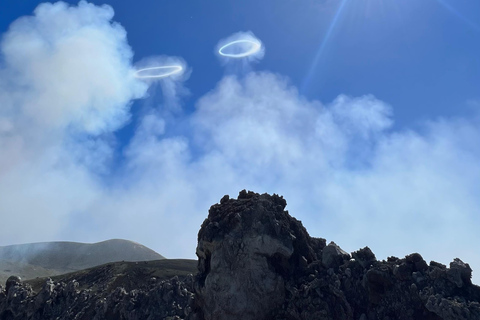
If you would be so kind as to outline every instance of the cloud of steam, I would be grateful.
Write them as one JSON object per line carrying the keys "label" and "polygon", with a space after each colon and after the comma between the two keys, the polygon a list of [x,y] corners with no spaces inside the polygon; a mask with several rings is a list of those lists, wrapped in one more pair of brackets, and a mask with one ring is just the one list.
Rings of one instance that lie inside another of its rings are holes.
{"label": "cloud of steam", "polygon": [[[238,32],[220,40],[215,48],[215,53],[219,58],[222,64],[238,64],[247,65],[253,62],[257,62],[263,58],[265,53],[265,48],[261,40],[256,37],[250,30],[246,32]],[[248,52],[252,49],[252,42],[260,45],[259,49],[253,53],[247,56],[240,58],[234,58],[222,55],[220,52],[221,48],[229,44],[232,44],[224,49],[225,53],[232,54],[240,54]],[[236,42],[241,40],[243,42]]]}
{"label": "cloud of steam", "polygon": [[[184,59],[180,57],[166,56],[151,56],[138,61],[135,65],[136,70],[140,70],[145,68],[162,67],[181,67],[181,70],[167,77],[159,78],[146,78],[141,80],[150,85],[150,94],[154,95],[160,91],[163,95],[161,96],[163,104],[171,109],[177,110],[180,109],[180,98],[188,94],[188,90],[185,88],[184,83],[190,77],[191,71],[188,67]],[[166,69],[166,71],[171,71],[172,70]]]}
{"label": "cloud of steam", "polygon": [[269,73],[251,73],[243,79],[225,77],[214,90],[199,101],[193,119],[197,142],[206,151],[199,163],[206,176],[199,181],[212,181],[209,190],[227,191],[234,196],[238,189],[245,187],[260,192],[275,192],[287,196],[290,211],[301,219],[312,234],[336,241],[351,251],[368,244],[381,259],[391,255],[403,256],[412,252],[420,252],[428,259],[435,259],[447,263],[458,255],[480,269],[480,260],[475,253],[475,245],[480,239],[475,227],[478,222],[480,163],[480,119],[440,119],[423,124],[421,131],[390,132],[393,108],[372,96],[354,98],[341,95],[328,105],[305,101],[285,79]]}
{"label": "cloud of steam", "polygon": [[36,241],[43,231],[48,238],[63,227],[70,214],[84,210],[90,201],[101,194],[94,172],[102,171],[107,167],[112,155],[112,132],[125,124],[129,117],[129,107],[132,100],[144,96],[148,86],[133,77],[131,64],[132,52],[126,41],[126,32],[121,26],[111,21],[114,12],[110,6],[98,6],[82,1],[76,6],[70,6],[62,2],[41,4],[36,9],[33,16],[23,17],[15,21],[4,35],[0,47],[3,62],[0,66],[0,199],[2,215],[1,242],[24,241]]}
{"label": "cloud of steam", "polygon": [[5,64],[1,71],[3,81],[1,85],[1,92],[9,92],[1,111],[10,111],[10,116],[19,116],[34,125],[63,129],[68,126],[94,134],[119,128],[128,118],[128,104],[131,99],[141,97],[146,89],[145,85],[131,77],[130,60],[133,55],[126,41],[126,32],[122,27],[110,21],[113,16],[113,9],[108,6],[98,7],[82,1],[77,7],[69,7],[66,3],[44,4],[37,7],[33,16],[20,18],[11,25],[2,42],[1,49]]}
{"label": "cloud of steam", "polygon": [[[109,6],[98,7],[81,1],[78,6],[71,7],[63,3],[40,5],[33,16],[17,20],[4,37],[1,48],[5,62],[0,71],[0,240],[2,244],[52,240],[97,241],[112,238],[125,238],[140,242],[168,257],[194,257],[197,231],[210,206],[226,194],[234,196],[242,189],[283,194],[287,198],[289,211],[301,220],[312,235],[334,240],[350,252],[368,244],[381,260],[391,255],[402,256],[418,250],[426,258],[447,263],[457,256],[471,264],[475,278],[480,266],[477,247],[480,200],[480,116],[463,119],[439,119],[424,123],[419,130],[392,131],[393,108],[371,95],[358,97],[340,96],[328,104],[304,99],[286,78],[267,72],[224,77],[213,90],[197,101],[195,111],[179,120],[167,119],[155,105],[142,115],[132,140],[125,146],[121,166],[105,180],[105,172],[109,172],[115,142],[113,131],[127,122],[131,100],[147,95],[147,84],[132,77],[131,54],[123,29],[111,21],[114,12]],[[179,101],[183,76],[162,89],[166,97]],[[187,133],[180,135],[173,130],[180,121],[190,124]],[[160,59],[154,63],[170,63]]]}

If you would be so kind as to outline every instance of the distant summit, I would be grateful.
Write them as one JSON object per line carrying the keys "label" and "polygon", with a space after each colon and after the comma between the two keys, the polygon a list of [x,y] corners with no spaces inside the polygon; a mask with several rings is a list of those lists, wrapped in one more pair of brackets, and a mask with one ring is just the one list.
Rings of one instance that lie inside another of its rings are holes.
{"label": "distant summit", "polygon": [[100,265],[111,262],[122,261],[147,261],[165,259],[164,257],[153,250],[136,242],[120,239],[114,239],[96,243],[60,242],[46,242],[4,246],[0,248],[0,280],[3,281],[11,275],[18,275],[24,278],[31,278],[55,275],[84,269]]}

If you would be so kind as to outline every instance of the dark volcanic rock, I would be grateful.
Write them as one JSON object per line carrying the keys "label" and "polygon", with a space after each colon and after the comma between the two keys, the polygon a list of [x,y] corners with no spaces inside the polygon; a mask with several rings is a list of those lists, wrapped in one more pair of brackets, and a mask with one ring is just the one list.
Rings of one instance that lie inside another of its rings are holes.
{"label": "dark volcanic rock", "polygon": [[237,200],[224,196],[219,204],[213,205],[198,234],[198,274],[161,280],[150,277],[147,284],[145,278],[152,270],[139,273],[139,269],[124,269],[125,265],[110,264],[77,274],[78,278],[64,277],[62,281],[47,280],[40,289],[33,281],[34,288],[15,277],[8,278],[6,288],[0,287],[0,320],[41,319],[115,320],[119,319],[138,320],[142,319],[229,320],[241,319],[270,320],[445,320],[480,320],[480,287],[471,284],[471,266],[457,258],[448,266],[433,261],[427,264],[420,254],[414,253],[402,258],[390,257],[385,261],[378,261],[368,246],[349,255],[333,242],[327,245],[324,239],[310,237],[301,223],[285,211],[286,201],[280,196],[241,191]]}
{"label": "dark volcanic rock", "polygon": [[149,288],[131,290],[127,292],[123,287],[118,287],[114,290],[103,294],[94,292],[88,289],[79,290],[79,282],[73,280],[67,283],[47,280],[42,289],[36,294],[28,284],[16,283],[6,291],[0,291],[0,319],[4,320],[23,319],[42,320],[46,319],[111,320],[127,319],[131,320],[150,319],[186,319],[189,315],[193,297],[193,276],[179,280],[177,276],[171,279],[158,282],[153,281]]}
{"label": "dark volcanic rock", "polygon": [[111,320],[128,319],[132,320],[149,319],[186,319],[190,313],[193,296],[193,276],[187,273],[195,268],[189,260],[160,260],[139,263],[131,262],[124,262],[112,263],[86,270],[60,276],[45,280],[30,280],[22,283],[17,277],[8,278],[6,290],[0,286],[0,320],[21,319],[72,319],[85,320],[100,319]]}
{"label": "dark volcanic rock", "polygon": [[325,244],[324,240],[313,241],[302,226],[300,222],[293,218],[284,210],[286,202],[282,197],[275,195],[271,196],[242,191],[237,200],[223,198],[220,205],[215,205],[210,208],[209,215],[203,224],[199,234],[197,253],[199,260],[199,272],[197,276],[196,291],[197,310],[206,319],[232,319],[254,320],[271,318],[284,303],[286,296],[285,282],[294,274],[301,274],[310,263],[317,261]]}
{"label": "dark volcanic rock", "polygon": [[280,196],[247,192],[243,190],[237,200],[225,196],[220,203],[211,207],[208,218],[204,221],[198,236],[197,254],[199,259],[199,272],[196,277],[194,312],[197,320],[252,319],[300,320],[319,319],[357,320],[392,319],[480,319],[480,288],[471,284],[471,268],[459,259],[455,259],[448,268],[435,262],[428,265],[418,252],[401,259],[392,256],[386,261],[379,261],[368,247],[353,252],[352,257],[333,242],[326,246],[326,240],[310,237],[301,223],[285,211],[286,201]]}

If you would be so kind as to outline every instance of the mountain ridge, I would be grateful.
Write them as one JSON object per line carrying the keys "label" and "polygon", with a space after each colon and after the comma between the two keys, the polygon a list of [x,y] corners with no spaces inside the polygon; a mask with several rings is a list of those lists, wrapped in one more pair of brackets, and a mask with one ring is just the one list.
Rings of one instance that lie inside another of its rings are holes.
{"label": "mountain ridge", "polygon": [[166,259],[164,257],[153,250],[139,243],[133,241],[121,239],[111,239],[94,243],[86,243],[67,241],[42,242],[0,246],[0,281],[4,281],[11,275],[17,275],[26,279],[40,277],[51,276],[69,272],[81,270],[111,262],[122,261],[148,261]]}

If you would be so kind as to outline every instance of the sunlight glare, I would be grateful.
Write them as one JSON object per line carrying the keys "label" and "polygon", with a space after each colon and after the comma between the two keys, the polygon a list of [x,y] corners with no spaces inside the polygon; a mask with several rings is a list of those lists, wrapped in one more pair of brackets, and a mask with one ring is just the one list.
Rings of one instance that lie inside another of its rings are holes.
{"label": "sunlight glare", "polygon": [[312,78],[317,68],[318,63],[323,53],[335,27],[346,5],[349,0],[342,0],[330,25],[319,47],[306,76],[302,84],[301,89],[302,95],[307,90],[310,84]]}
{"label": "sunlight glare", "polygon": [[456,16],[460,19],[464,21],[466,23],[471,27],[477,31],[480,32],[480,25],[479,25],[468,19],[452,6],[445,0],[436,0],[439,4]]}

